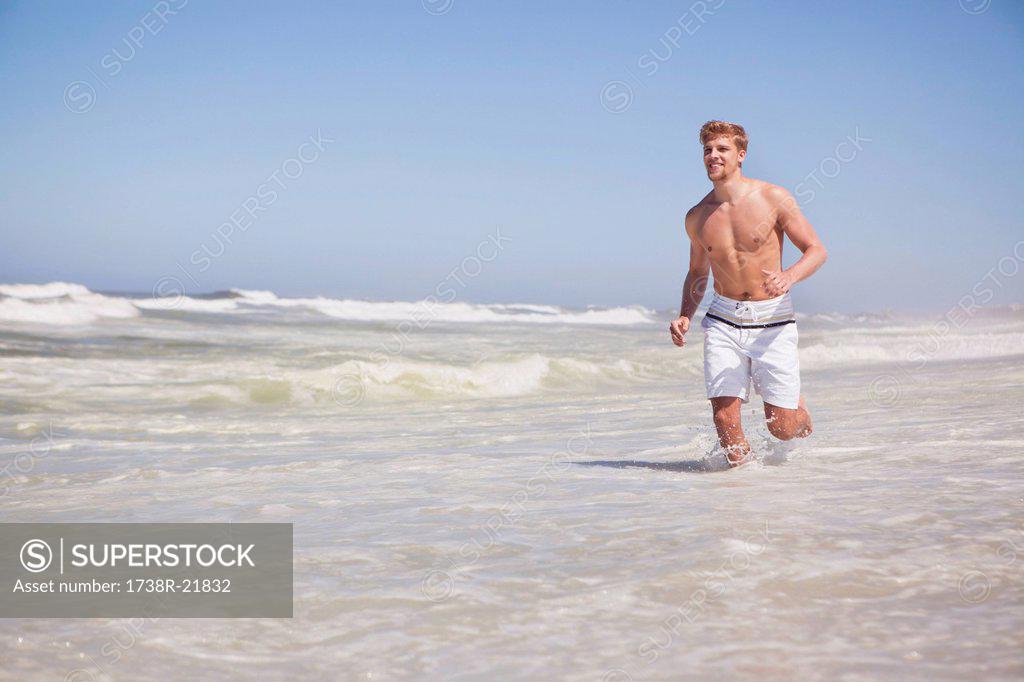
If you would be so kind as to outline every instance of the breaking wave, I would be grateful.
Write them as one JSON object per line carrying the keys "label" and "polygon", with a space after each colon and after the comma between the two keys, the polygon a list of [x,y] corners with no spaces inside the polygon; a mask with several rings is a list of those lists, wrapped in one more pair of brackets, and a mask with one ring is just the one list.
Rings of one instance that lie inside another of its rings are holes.
{"label": "breaking wave", "polygon": [[75,325],[92,323],[104,318],[130,318],[140,315],[140,310],[127,299],[94,293],[82,285],[62,282],[54,282],[41,285],[20,284],[0,285],[0,320],[14,322],[59,325]]}
{"label": "breaking wave", "polygon": [[62,325],[90,324],[107,318],[127,318],[150,312],[229,314],[264,313],[293,310],[340,320],[363,322],[414,321],[421,324],[425,322],[599,325],[633,325],[657,322],[655,311],[639,306],[574,310],[548,305],[522,304],[480,304],[457,302],[415,301],[381,302],[323,297],[301,298],[280,297],[269,291],[235,289],[197,297],[181,296],[153,297],[96,293],[79,284],[54,282],[40,285],[24,284],[0,285],[0,321]]}

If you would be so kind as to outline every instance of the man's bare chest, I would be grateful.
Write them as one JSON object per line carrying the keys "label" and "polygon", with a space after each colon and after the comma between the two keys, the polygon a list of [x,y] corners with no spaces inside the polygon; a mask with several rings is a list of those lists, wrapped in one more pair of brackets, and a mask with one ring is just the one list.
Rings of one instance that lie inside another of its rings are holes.
{"label": "man's bare chest", "polygon": [[698,239],[710,251],[718,250],[756,252],[773,240],[777,241],[776,227],[778,219],[776,212],[768,207],[755,205],[734,207],[721,206],[709,212],[697,232]]}

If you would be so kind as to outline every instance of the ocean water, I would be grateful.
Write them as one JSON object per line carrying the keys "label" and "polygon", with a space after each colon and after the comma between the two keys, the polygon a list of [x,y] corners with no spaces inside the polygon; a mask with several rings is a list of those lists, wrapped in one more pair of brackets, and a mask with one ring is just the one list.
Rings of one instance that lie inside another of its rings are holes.
{"label": "ocean water", "polygon": [[75,521],[292,522],[295,529],[295,616],[292,620],[0,619],[0,680],[311,679],[354,680],[855,680],[1020,679],[1024,670],[1024,308],[1012,307],[943,316],[799,315],[803,385],[816,425],[811,439],[783,444],[767,434],[756,398],[742,412],[758,461],[725,472],[703,391],[699,324],[682,350],[668,340],[669,315],[638,307],[576,310],[540,305],[425,304],[282,298],[268,292],[231,290],[203,297],[158,299],[95,293],[78,284],[0,285],[0,509],[7,522]]}

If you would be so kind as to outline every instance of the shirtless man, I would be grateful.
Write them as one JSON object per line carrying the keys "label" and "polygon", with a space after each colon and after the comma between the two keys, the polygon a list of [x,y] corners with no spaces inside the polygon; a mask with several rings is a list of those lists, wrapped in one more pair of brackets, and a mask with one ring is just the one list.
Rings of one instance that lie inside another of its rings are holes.
{"label": "shirtless man", "polygon": [[[741,403],[748,402],[751,385],[764,400],[765,417],[770,433],[783,440],[811,435],[812,421],[801,393],[797,349],[798,336],[790,293],[792,285],[810,276],[826,261],[826,250],[790,193],[781,187],[743,176],[741,169],[749,140],[742,126],[721,121],[709,121],[700,130],[704,164],[714,189],[686,214],[685,228],[690,241],[689,269],[684,282],[680,316],[669,325],[673,343],[682,348],[693,317],[704,295],[710,267],[714,282],[714,298],[701,324],[705,332],[704,373],[718,437],[732,467],[744,462],[750,450],[741,426]],[[780,266],[784,234],[804,255],[786,271]]]}

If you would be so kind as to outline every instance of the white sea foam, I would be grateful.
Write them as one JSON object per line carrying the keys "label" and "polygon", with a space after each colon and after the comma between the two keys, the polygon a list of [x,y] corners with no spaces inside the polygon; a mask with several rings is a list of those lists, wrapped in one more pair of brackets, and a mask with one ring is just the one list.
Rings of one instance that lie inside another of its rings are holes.
{"label": "white sea foam", "polygon": [[855,334],[831,334],[823,340],[809,341],[801,339],[799,354],[802,366],[812,369],[849,365],[894,362],[917,366],[924,362],[997,358],[1024,354],[1024,331],[994,332],[961,332],[942,335],[933,333],[930,329],[923,328],[918,334],[887,334],[869,335],[859,332]]}
{"label": "white sea foam", "polygon": [[79,284],[62,282],[52,282],[45,284],[0,284],[0,294],[11,297],[25,299],[54,298],[64,296],[85,296],[93,293],[84,286]]}
{"label": "white sea foam", "polygon": [[621,360],[603,363],[568,357],[552,357],[534,353],[515,357],[491,358],[469,364],[394,357],[382,361],[350,360],[324,370],[286,369],[267,374],[250,367],[228,366],[220,376],[198,373],[179,398],[195,404],[238,405],[261,403],[328,404],[332,401],[367,400],[374,402],[401,400],[508,398],[579,389],[583,386],[617,383],[624,385],[639,379],[643,370],[636,364]]}
{"label": "white sea foam", "polygon": [[189,297],[169,297],[163,298],[129,299],[131,304],[138,308],[145,310],[172,310],[186,312],[217,313],[227,313],[239,311],[239,304],[233,299],[201,299]]}
{"label": "white sea foam", "polygon": [[332,318],[356,321],[414,321],[420,325],[430,322],[483,323],[574,324],[631,325],[655,322],[655,312],[640,306],[574,311],[553,306],[522,304],[476,304],[459,302],[405,301],[380,302],[322,297],[306,298],[281,298],[271,292],[233,289],[232,293],[239,296],[236,301],[241,304],[310,309]]}
{"label": "white sea foam", "polygon": [[289,309],[310,311],[333,319],[357,322],[412,322],[421,327],[432,322],[465,323],[603,325],[635,325],[656,322],[655,311],[639,306],[571,310],[549,305],[519,304],[479,304],[460,302],[407,301],[382,302],[324,297],[285,298],[263,290],[230,289],[229,296],[202,298],[185,296],[128,298],[96,294],[80,284],[54,282],[40,285],[24,284],[0,285],[0,320],[61,325],[92,323],[106,317],[119,318],[135,316],[141,310],[194,313],[237,314]]}
{"label": "white sea foam", "polygon": [[274,303],[280,300],[277,295],[272,292],[263,290],[250,290],[231,288],[230,293],[238,297],[246,299],[248,302],[259,303]]}
{"label": "white sea foam", "polygon": [[43,285],[0,285],[0,321],[54,325],[72,325],[92,323],[104,318],[115,318],[120,319],[138,316],[140,311],[126,299],[118,297],[110,297],[94,293],[81,285],[56,282]]}
{"label": "white sea foam", "polygon": [[383,363],[371,363],[360,361],[351,361],[334,368],[334,375],[356,377],[363,383],[363,389],[372,397],[486,397],[508,397],[524,395],[538,391],[551,370],[551,359],[535,354],[521,359],[502,362],[484,362],[470,366],[402,360],[396,360]]}

